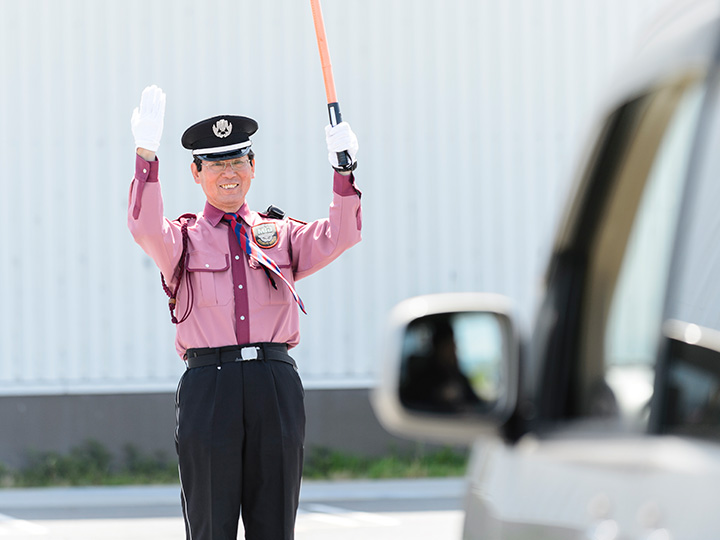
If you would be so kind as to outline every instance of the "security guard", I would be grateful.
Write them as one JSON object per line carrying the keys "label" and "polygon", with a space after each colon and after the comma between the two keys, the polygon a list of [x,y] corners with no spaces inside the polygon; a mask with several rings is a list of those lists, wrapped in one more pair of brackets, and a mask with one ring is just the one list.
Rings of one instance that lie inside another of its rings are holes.
{"label": "security guard", "polygon": [[[303,388],[294,361],[287,352],[299,342],[299,312],[304,306],[294,287],[295,282],[321,269],[361,239],[360,192],[355,188],[353,172],[358,141],[346,122],[325,130],[330,161],[335,169],[329,217],[309,223],[289,219],[273,206],[265,214],[250,210],[245,199],[256,171],[250,138],[259,126],[248,117],[225,115],[206,119],[188,128],[182,136],[182,146],[192,151],[191,173],[208,199],[202,212],[171,220],[164,217],[156,154],[163,129],[165,94],[156,86],[145,88],[131,121],[136,148],[136,167],[130,190],[128,224],[134,239],[158,265],[168,297],[172,320],[177,323],[176,350],[188,365],[176,392],[177,421],[176,432],[183,509],[187,540],[235,540],[241,512],[247,540],[293,539],[302,470],[305,421]],[[340,168],[337,153],[347,151],[351,163]]]}

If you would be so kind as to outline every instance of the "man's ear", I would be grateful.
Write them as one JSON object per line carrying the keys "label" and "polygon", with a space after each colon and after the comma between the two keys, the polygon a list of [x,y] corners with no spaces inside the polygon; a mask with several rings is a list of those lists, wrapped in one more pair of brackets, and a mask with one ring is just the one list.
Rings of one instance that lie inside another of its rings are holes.
{"label": "man's ear", "polygon": [[191,164],[191,172],[195,181],[195,182],[199,184],[200,182],[199,176],[200,172],[198,171],[196,163],[193,161]]}

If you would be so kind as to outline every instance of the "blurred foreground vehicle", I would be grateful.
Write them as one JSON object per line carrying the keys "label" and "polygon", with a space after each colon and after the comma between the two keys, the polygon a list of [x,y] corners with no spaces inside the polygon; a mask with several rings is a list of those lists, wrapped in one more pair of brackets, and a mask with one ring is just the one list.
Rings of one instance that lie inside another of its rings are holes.
{"label": "blurred foreground vehicle", "polygon": [[383,380],[373,399],[380,420],[394,433],[426,440],[475,443],[470,466],[463,539],[715,540],[720,534],[720,363],[720,1],[682,2],[656,25],[603,107],[555,240],[547,272],[543,297],[531,336],[521,336],[506,298],[478,293],[435,295],[410,299],[398,305],[392,313]]}

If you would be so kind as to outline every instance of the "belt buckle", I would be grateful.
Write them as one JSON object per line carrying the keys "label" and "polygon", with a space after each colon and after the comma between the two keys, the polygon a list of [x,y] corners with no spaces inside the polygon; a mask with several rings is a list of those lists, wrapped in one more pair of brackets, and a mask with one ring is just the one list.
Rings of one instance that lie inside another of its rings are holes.
{"label": "belt buckle", "polygon": [[241,349],[241,357],[242,361],[250,361],[258,359],[258,352],[257,347],[245,347]]}

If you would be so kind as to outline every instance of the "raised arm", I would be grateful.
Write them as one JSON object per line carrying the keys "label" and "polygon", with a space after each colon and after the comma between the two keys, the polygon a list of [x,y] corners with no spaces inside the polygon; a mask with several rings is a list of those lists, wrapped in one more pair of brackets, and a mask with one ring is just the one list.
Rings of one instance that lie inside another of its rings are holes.
{"label": "raised arm", "polygon": [[169,282],[182,250],[182,243],[179,225],[171,222],[164,217],[162,195],[158,178],[159,163],[156,156],[163,130],[166,97],[162,90],[154,85],[144,89],[139,107],[134,110],[131,120],[131,125],[136,147],[136,161],[135,174],[130,187],[128,215],[128,226],[135,240],[154,261]]}
{"label": "raised arm", "polygon": [[[328,158],[335,171],[333,179],[333,200],[330,206],[329,217],[306,224],[294,223],[291,238],[294,271],[296,281],[317,271],[331,262],[346,250],[360,241],[362,224],[360,198],[361,194],[355,185],[352,172],[356,167],[356,157],[358,149],[357,138],[347,123],[343,122],[334,127],[326,126],[326,139],[328,150]],[[344,169],[338,166],[337,154],[345,151],[350,158],[350,162]]]}

